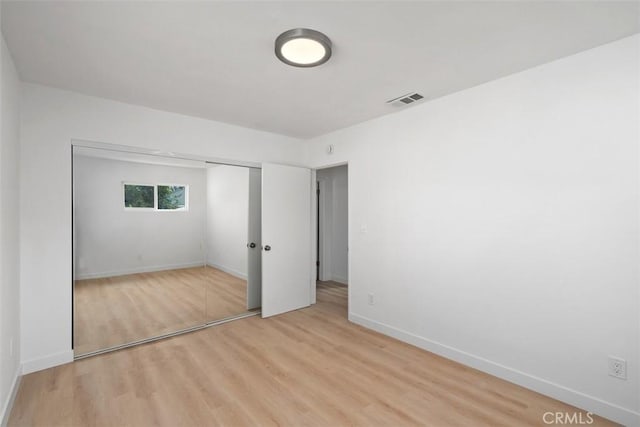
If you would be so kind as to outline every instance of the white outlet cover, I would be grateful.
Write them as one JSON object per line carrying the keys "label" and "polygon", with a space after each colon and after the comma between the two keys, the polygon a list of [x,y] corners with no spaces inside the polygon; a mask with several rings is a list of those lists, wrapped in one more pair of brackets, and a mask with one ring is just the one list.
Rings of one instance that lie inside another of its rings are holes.
{"label": "white outlet cover", "polygon": [[609,356],[608,361],[608,367],[609,375],[613,377],[626,380],[627,378],[627,364],[626,360],[613,356]]}

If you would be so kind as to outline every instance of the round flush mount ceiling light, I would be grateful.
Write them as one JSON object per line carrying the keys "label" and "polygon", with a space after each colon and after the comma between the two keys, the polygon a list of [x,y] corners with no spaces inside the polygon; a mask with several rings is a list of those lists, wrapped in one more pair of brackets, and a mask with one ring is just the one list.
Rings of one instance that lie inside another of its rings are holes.
{"label": "round flush mount ceiling light", "polygon": [[275,54],[281,61],[289,65],[299,67],[312,67],[320,65],[328,61],[332,53],[330,39],[322,33],[314,30],[302,28],[296,28],[285,32],[278,36],[275,42]]}

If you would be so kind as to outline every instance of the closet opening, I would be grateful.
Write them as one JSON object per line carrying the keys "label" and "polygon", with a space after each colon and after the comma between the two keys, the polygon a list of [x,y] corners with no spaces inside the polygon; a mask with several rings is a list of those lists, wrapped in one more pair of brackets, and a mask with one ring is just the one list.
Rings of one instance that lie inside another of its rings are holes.
{"label": "closet opening", "polygon": [[237,319],[260,314],[262,294],[261,231],[261,168],[217,163],[195,159],[171,157],[131,151],[73,145],[73,349],[76,358],[86,357],[164,338]]}

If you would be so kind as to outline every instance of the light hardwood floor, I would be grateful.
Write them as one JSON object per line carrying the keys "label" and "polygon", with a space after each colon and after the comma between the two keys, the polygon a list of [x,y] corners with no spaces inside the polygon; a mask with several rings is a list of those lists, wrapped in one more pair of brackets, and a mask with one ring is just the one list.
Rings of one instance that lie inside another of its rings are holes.
{"label": "light hardwood floor", "polygon": [[246,281],[211,267],[199,267],[86,280],[75,281],[74,350],[76,355],[177,331],[246,312]]}
{"label": "light hardwood floor", "polygon": [[[346,287],[322,282],[318,287],[316,306],[267,319],[247,318],[158,342],[95,357],[24,376],[8,426],[152,426],[263,426],[337,426],[356,425],[379,426],[543,426],[542,415],[548,411],[578,411],[573,407],[347,322]],[[604,426],[613,424],[598,418],[593,425]]]}

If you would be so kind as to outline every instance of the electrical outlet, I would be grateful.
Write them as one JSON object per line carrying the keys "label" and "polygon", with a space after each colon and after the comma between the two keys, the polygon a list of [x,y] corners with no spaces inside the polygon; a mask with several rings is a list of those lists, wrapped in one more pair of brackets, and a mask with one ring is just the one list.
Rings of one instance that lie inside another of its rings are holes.
{"label": "electrical outlet", "polygon": [[369,293],[368,296],[368,304],[370,305],[374,305],[374,295],[371,293]]}
{"label": "electrical outlet", "polygon": [[609,375],[620,379],[627,380],[627,374],[626,370],[627,366],[626,360],[617,357],[609,356],[608,363]]}

